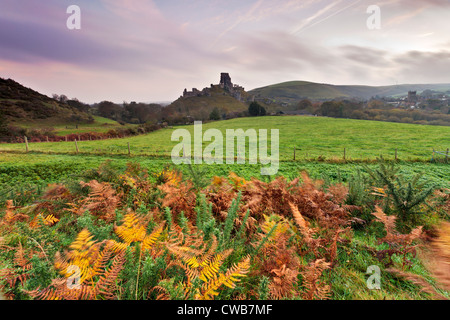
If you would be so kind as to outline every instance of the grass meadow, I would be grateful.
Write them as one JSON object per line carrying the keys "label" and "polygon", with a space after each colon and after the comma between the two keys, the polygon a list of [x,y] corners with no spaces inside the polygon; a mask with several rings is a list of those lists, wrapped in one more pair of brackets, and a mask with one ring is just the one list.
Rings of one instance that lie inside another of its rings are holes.
{"label": "grass meadow", "polygon": [[[313,160],[336,160],[344,158],[344,148],[346,160],[361,161],[373,160],[381,156],[386,159],[394,159],[396,151],[398,159],[409,161],[415,160],[424,161],[432,160],[433,149],[444,153],[450,144],[450,127],[416,125],[373,121],[309,117],[289,116],[275,117],[243,118],[208,123],[203,125],[203,131],[212,128],[221,130],[224,136],[227,129],[268,129],[268,138],[270,142],[270,129],[279,129],[280,160],[294,160],[294,147],[296,159]],[[113,139],[101,141],[84,141],[78,142],[79,152],[83,154],[127,154],[129,142],[132,155],[170,156],[171,150],[178,142],[171,141],[172,132],[180,127],[189,130],[193,138],[193,125],[183,126],[163,129],[149,134],[123,139]],[[30,143],[29,147],[30,151],[52,154],[74,154],[76,151],[74,141],[51,143]],[[25,144],[0,144],[0,151],[25,151]],[[210,142],[203,142],[204,148]]]}
{"label": "grass meadow", "polygon": [[[0,269],[5,270],[0,280],[0,289],[7,299],[118,299],[122,300],[159,299],[254,299],[412,300],[449,299],[449,291],[440,287],[435,276],[426,265],[428,248],[415,249],[416,239],[421,232],[432,234],[448,216],[446,200],[450,189],[450,167],[448,163],[431,161],[433,148],[443,152],[450,144],[450,128],[314,117],[263,117],[214,122],[204,124],[203,131],[214,127],[224,133],[229,129],[280,129],[280,163],[278,177],[261,176],[259,164],[172,165],[170,154],[176,143],[171,141],[173,131],[180,128],[188,129],[193,137],[193,126],[166,128],[144,135],[129,138],[78,142],[78,154],[74,142],[30,143],[26,153],[24,144],[0,144],[0,225],[0,239],[7,250],[0,250]],[[82,290],[68,290],[60,281],[67,277],[66,264],[95,267],[82,269]],[[373,291],[368,286],[368,266],[379,266],[381,270],[381,288]],[[385,171],[377,158],[393,159],[397,153],[396,168]],[[388,223],[396,215],[401,228],[393,233]],[[201,267],[191,263],[194,258],[205,261]],[[405,214],[405,204],[417,204]],[[384,177],[393,188],[385,188]],[[445,188],[447,193],[430,193]],[[73,260],[78,256],[88,258],[81,261]],[[379,176],[371,176],[377,169]],[[421,172],[421,179],[413,179]]]}

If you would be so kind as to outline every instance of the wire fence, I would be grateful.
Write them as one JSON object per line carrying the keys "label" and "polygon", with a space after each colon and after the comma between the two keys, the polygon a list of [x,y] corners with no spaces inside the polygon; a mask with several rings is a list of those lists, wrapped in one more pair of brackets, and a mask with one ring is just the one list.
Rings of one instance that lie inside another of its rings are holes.
{"label": "wire fence", "polygon": [[[425,161],[445,163],[449,163],[449,148],[445,151],[438,151],[434,149],[429,151],[400,150],[396,148],[389,150],[377,150],[358,148],[337,148],[335,147],[330,150],[325,147],[314,148],[278,146],[279,161],[334,161],[338,162],[357,161],[372,161],[382,158],[386,160],[403,161]],[[61,148],[57,142],[48,144],[44,147],[39,143],[30,143],[25,136],[23,147],[15,145],[14,148],[9,148],[5,145],[0,144],[0,152],[23,153],[32,152],[46,154],[71,154],[94,155],[117,156],[138,156],[147,157],[170,158],[172,155],[172,150],[173,146],[169,144],[157,147],[140,145],[134,146],[129,142],[124,142],[123,139],[121,144],[112,144],[110,140],[107,144],[86,144],[76,139],[69,144]],[[227,154],[225,147],[222,154],[218,156],[223,158],[223,163],[227,163],[227,159],[246,161],[250,161],[250,153],[249,149],[253,146],[246,145],[242,151],[235,145],[233,154]],[[178,155],[181,157],[194,157],[193,150],[183,151]],[[211,157],[202,155],[203,161],[212,160],[216,160],[214,151]],[[269,144],[268,149],[268,156],[270,159],[271,153],[271,147]]]}

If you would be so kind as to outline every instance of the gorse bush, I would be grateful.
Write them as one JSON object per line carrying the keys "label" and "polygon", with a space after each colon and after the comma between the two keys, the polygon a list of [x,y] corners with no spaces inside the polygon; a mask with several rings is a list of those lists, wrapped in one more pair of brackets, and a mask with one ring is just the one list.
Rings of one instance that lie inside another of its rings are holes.
{"label": "gorse bush", "polygon": [[[8,201],[0,217],[0,288],[9,299],[315,299],[334,299],[341,294],[340,288],[348,285],[357,278],[365,282],[365,275],[356,269],[346,285],[333,280],[333,275],[342,274],[349,265],[349,252],[357,252],[354,265],[361,269],[364,261],[381,264],[393,271],[387,277],[395,278],[394,270],[412,273],[414,263],[418,263],[415,251],[422,238],[422,228],[409,220],[411,233],[399,233],[402,212],[393,198],[388,202],[365,185],[374,182],[358,176],[348,184],[326,184],[310,178],[305,172],[291,181],[278,177],[265,182],[257,179],[247,180],[233,173],[225,177],[215,177],[207,183],[193,170],[188,178],[168,167],[162,171],[151,175],[137,165],[131,163],[122,171],[107,163],[94,170],[90,170],[60,184],[48,186],[34,203],[27,205]],[[405,192],[397,174],[380,171],[372,176],[380,182],[393,181],[392,192],[396,192],[412,203],[420,202],[410,210],[421,204],[425,194],[411,181]],[[356,213],[368,210],[372,220],[360,227],[374,239],[362,244],[354,225]],[[446,210],[446,192],[442,201],[432,200],[440,210]],[[384,294],[391,297],[400,293],[388,285]],[[417,296],[424,298],[430,297],[416,285]],[[385,213],[382,206],[390,210]]]}
{"label": "gorse bush", "polygon": [[[427,201],[436,189],[436,185],[432,184],[423,178],[423,173],[418,173],[411,177],[406,178],[398,172],[400,169],[393,163],[388,163],[380,161],[378,168],[371,169],[366,166],[363,166],[370,177],[368,183],[371,185],[365,185],[372,191],[370,195],[375,195],[377,199],[382,200],[380,204],[385,212],[396,214],[399,218],[400,228],[407,230],[411,224],[419,223],[420,219],[417,215],[429,212]],[[359,189],[359,197],[364,193]],[[379,203],[376,201],[371,202],[375,205]]]}

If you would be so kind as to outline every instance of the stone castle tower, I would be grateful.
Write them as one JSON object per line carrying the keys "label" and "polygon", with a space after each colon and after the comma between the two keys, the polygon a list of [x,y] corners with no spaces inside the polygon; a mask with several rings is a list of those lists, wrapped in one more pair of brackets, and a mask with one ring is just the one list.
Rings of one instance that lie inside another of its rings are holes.
{"label": "stone castle tower", "polygon": [[221,73],[221,77],[220,82],[219,84],[221,88],[225,89],[227,91],[232,92],[233,90],[233,83],[231,82],[231,78],[229,74],[227,73]]}
{"label": "stone castle tower", "polygon": [[418,91],[409,91],[408,93],[408,97],[407,99],[409,103],[414,103],[418,101],[417,92]]}

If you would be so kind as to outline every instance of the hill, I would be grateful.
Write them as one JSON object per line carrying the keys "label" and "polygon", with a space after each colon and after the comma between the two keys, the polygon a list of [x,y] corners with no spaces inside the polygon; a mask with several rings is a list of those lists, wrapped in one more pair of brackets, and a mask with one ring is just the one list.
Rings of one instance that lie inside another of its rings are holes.
{"label": "hill", "polygon": [[[248,110],[249,104],[253,99],[253,95],[246,92],[244,88],[231,82],[231,78],[228,73],[222,73],[219,84],[206,87],[200,91],[195,88],[190,91],[184,90],[183,95],[171,104],[165,107],[163,111],[164,119],[172,123],[186,123],[191,119],[207,121],[211,112],[215,109],[217,109],[222,119],[233,118],[241,115],[245,115]],[[259,103],[268,111],[273,111],[269,104]]]}
{"label": "hill", "polygon": [[248,108],[248,104],[241,100],[237,99],[223,89],[218,87],[212,87],[208,96],[199,96],[180,97],[168,106],[164,108],[164,112],[171,115],[172,119],[179,117],[184,117],[188,116],[200,120],[207,120],[210,114],[214,108],[218,108],[221,115],[224,114],[245,112]]}
{"label": "hill", "polygon": [[9,123],[13,125],[41,125],[52,126],[59,124],[90,123],[94,121],[91,115],[86,110],[87,106],[77,101],[58,101],[31,89],[26,87],[11,79],[6,79],[0,78],[0,111]]}
{"label": "hill", "polygon": [[450,91],[450,84],[407,84],[387,86],[374,86],[352,85],[336,85],[310,82],[306,81],[290,81],[254,89],[248,92],[253,95],[258,99],[272,99],[279,103],[293,103],[303,99],[318,100],[329,100],[341,98],[356,98],[365,100],[377,96],[381,97],[402,96],[406,96],[409,91],[416,91],[419,93],[425,90],[432,90],[444,92]]}

